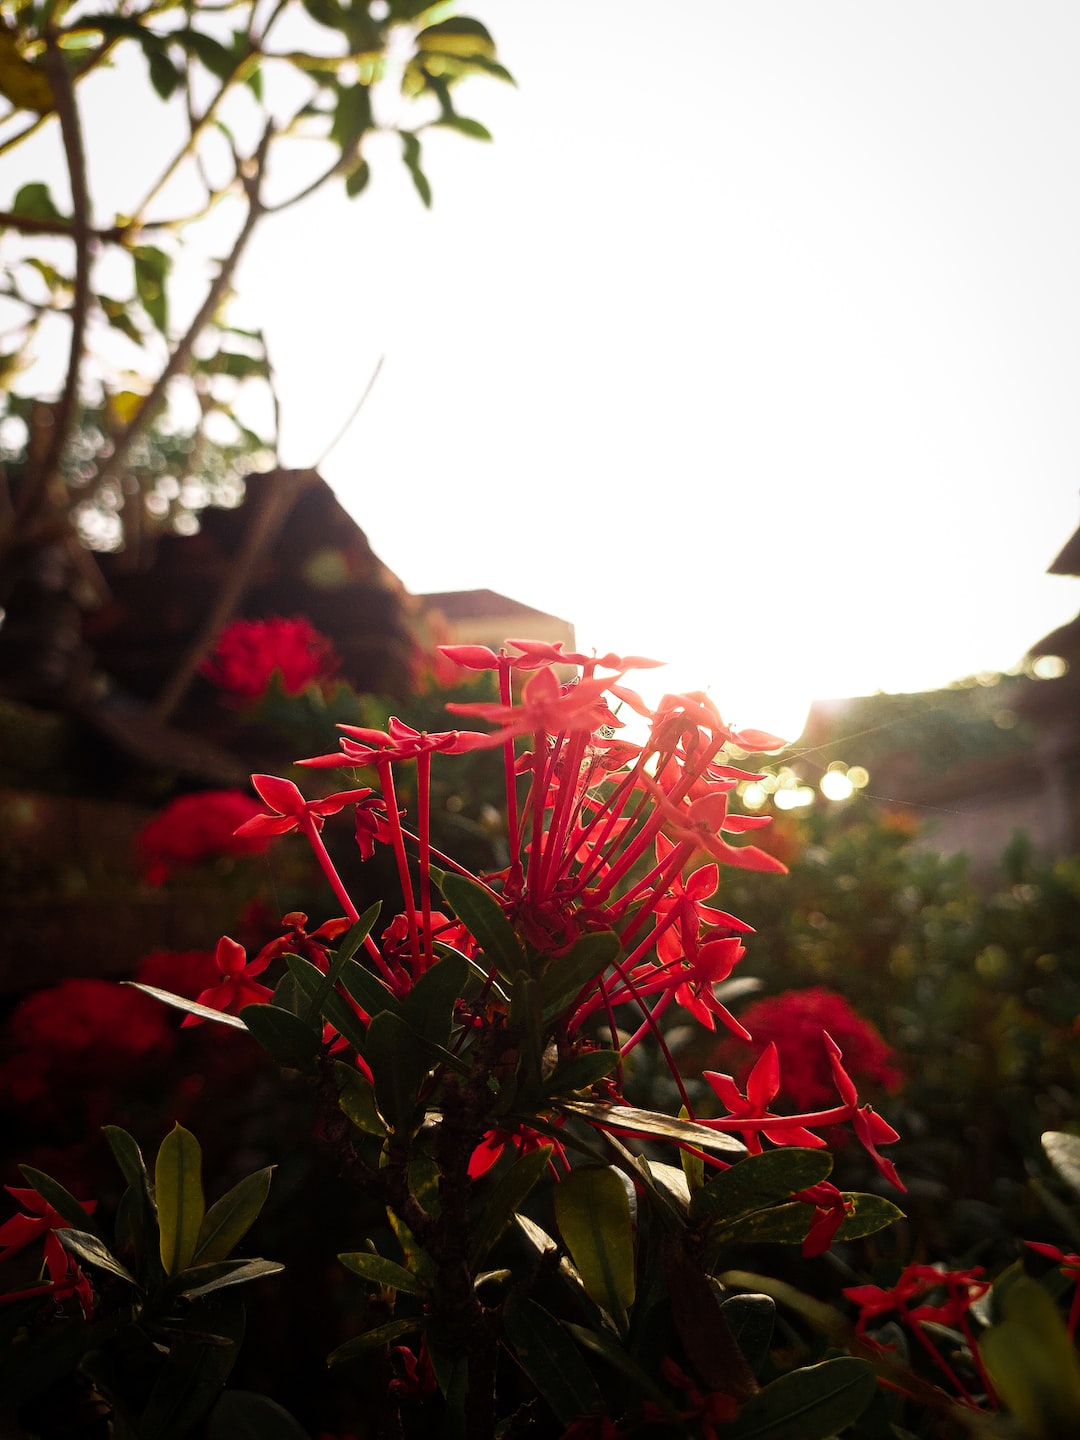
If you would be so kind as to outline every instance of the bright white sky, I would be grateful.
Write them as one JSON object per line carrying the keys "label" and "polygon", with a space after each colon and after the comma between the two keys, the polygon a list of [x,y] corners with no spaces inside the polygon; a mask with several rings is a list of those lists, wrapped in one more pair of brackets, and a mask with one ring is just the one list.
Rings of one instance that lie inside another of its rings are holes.
{"label": "bright white sky", "polygon": [[1080,606],[1078,582],[1043,574],[1080,519],[1080,86],[1080,7],[1072,0],[876,0],[663,0],[476,0],[462,8],[487,22],[520,88],[476,81],[458,103],[496,134],[491,146],[440,133],[428,145],[435,209],[423,211],[391,147],[373,157],[375,180],[358,202],[326,197],[268,223],[242,272],[238,315],[267,327],[285,414],[285,464],[308,465],[324,450],[384,355],[383,371],[365,409],[323,469],[381,557],[413,591],[489,587],[575,622],[580,643],[670,658],[670,682],[710,688],[729,721],[795,733],[810,697],[930,687],[979,670],[1005,668]]}

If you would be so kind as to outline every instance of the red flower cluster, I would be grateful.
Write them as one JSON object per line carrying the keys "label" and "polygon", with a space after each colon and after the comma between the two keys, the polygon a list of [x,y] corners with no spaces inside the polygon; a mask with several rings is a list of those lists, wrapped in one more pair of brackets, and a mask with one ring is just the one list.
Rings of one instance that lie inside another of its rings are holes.
{"label": "red flower cluster", "polygon": [[203,791],[178,797],[170,802],[141,829],[136,838],[136,847],[146,883],[160,885],[177,871],[218,856],[260,853],[267,848],[268,838],[262,834],[236,836],[236,829],[261,812],[258,803],[239,789]]}
{"label": "red flower cluster", "polygon": [[[242,818],[239,838],[265,843],[294,830],[309,843],[350,925],[360,917],[320,833],[335,813],[351,811],[363,860],[384,844],[394,855],[403,905],[378,942],[369,931],[362,942],[366,959],[392,995],[405,996],[446,944],[474,960],[504,944],[512,972],[516,945],[558,998],[557,1042],[562,1059],[594,1047],[599,1024],[621,1058],[649,1035],[661,1046],[690,1117],[694,1110],[660,1029],[660,1017],[674,1005],[712,1029],[719,1023],[746,1040],[751,1036],[720,1002],[715,989],[742,959],[748,925],[711,904],[722,865],[781,873],[785,868],[771,853],[739,839],[769,823],[767,817],[733,813],[729,804],[741,781],[761,778],[728,762],[728,746],[744,753],[779,749],[784,742],[764,732],[731,729],[709,697],[699,692],[665,695],[654,711],[622,683],[626,671],[656,663],[636,656],[567,654],[545,642],[512,641],[519,654],[473,646],[445,647],[446,657],[468,669],[491,669],[498,675],[498,702],[448,705],[450,712],[492,725],[491,731],[419,732],[395,717],[384,730],[344,725],[340,751],[297,762],[314,768],[375,769],[379,790],[352,788],[309,801],[292,781],[262,774],[253,781],[266,807]],[[886,1178],[900,1182],[877,1148],[899,1137],[859,1096],[836,1043],[821,1033],[826,1025],[838,1035],[857,1075],[889,1086],[899,1079],[886,1046],[837,996],[814,992],[791,998],[802,1013],[789,1015],[741,1092],[729,1076],[706,1075],[729,1114],[707,1119],[708,1128],[742,1135],[750,1149],[760,1149],[762,1135],[775,1144],[823,1144],[814,1128],[849,1123]],[[453,921],[435,907],[436,869],[467,875],[430,843],[431,768],[448,757],[490,747],[503,752],[509,861],[500,871],[467,877],[478,887],[476,919]],[[201,1003],[233,1013],[270,992],[255,978],[280,951],[280,941],[250,959],[227,936],[216,951],[218,979],[198,994]],[[769,1108],[779,1089],[778,1049],[801,1026],[790,1085],[804,1106],[820,1092],[834,1104],[809,1114],[782,1116]],[[816,1209],[813,1246],[823,1248],[844,1216],[840,1194],[822,1186],[805,1197]],[[478,1170],[508,1143],[524,1149],[535,1139],[522,1127],[489,1132],[473,1157]],[[416,766],[415,828],[406,830],[396,796],[394,770],[403,763]],[[616,738],[622,706],[650,722],[641,743]],[[808,1048],[821,1054],[821,1084],[798,1070]],[[555,982],[559,965],[573,952],[572,981],[561,994]],[[563,684],[556,666],[579,665],[579,680]],[[493,974],[487,1006],[505,1003]],[[505,918],[494,930],[487,907],[497,907]],[[592,968],[592,939],[607,932]],[[617,1097],[622,1076],[617,1067],[610,1094]]]}
{"label": "red flower cluster", "polygon": [[275,674],[286,695],[299,695],[311,685],[331,678],[340,667],[340,659],[331,641],[302,616],[289,618],[273,617],[257,620],[236,620],[223,631],[213,653],[201,666],[201,673],[237,703],[244,704],[256,701],[264,696]]}
{"label": "red flower cluster", "polygon": [[752,1035],[754,1048],[759,1057],[770,1044],[775,1045],[780,1064],[780,1094],[801,1108],[810,1109],[828,1104],[834,1093],[833,1074],[826,1049],[821,1040],[822,1031],[827,1031],[842,1048],[846,1069],[859,1084],[893,1093],[904,1079],[896,1063],[897,1057],[872,1024],[861,1016],[843,996],[821,986],[804,990],[790,991],[754,1002],[740,1017]]}
{"label": "red flower cluster", "polygon": [[0,1065],[0,1091],[7,1106],[38,1118],[53,1114],[59,1097],[72,1092],[86,1101],[106,1096],[110,1086],[148,1071],[171,1053],[175,1042],[173,1030],[163,1010],[145,995],[101,978],[68,978],[51,987],[28,995],[17,1004],[4,1026],[3,1041],[6,1057]]}

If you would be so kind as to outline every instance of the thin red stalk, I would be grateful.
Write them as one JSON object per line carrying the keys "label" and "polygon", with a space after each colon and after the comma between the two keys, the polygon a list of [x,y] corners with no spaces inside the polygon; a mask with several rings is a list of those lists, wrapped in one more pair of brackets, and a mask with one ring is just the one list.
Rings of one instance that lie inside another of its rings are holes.
{"label": "thin red stalk", "polygon": [[327,851],[314,819],[309,812],[305,809],[300,822],[304,833],[309,841],[317,860],[337,898],[342,905],[350,921],[354,924],[360,919],[359,914],[348,893]]}
{"label": "thin red stalk", "polygon": [[431,759],[430,751],[423,751],[417,757],[418,812],[419,830],[419,882],[423,932],[424,964],[427,969],[434,963],[433,937],[431,933],[430,818],[430,781]]}
{"label": "thin red stalk", "polygon": [[[630,995],[639,1006],[650,1024],[651,1028],[689,1115],[693,1117],[693,1108],[686,1091],[684,1083],[663,1034],[648,1008],[639,998],[639,994],[636,984],[620,962],[613,961],[612,966]],[[614,1025],[611,1003],[607,998],[605,989],[605,996],[609,1017]],[[617,1040],[617,1028],[613,1035]]]}
{"label": "thin red stalk", "polygon": [[935,1363],[953,1386],[963,1401],[974,1408],[978,1408],[968,1390],[930,1338],[923,1330],[921,1323],[909,1316],[905,1307],[900,1305],[900,1314],[907,1322],[919,1341]]}
{"label": "thin red stalk", "polygon": [[560,784],[557,798],[549,828],[544,857],[542,888],[545,894],[551,887],[552,873],[562,852],[578,806],[579,797],[578,792],[582,755],[589,737],[586,732],[573,732],[569,738],[569,745],[564,731],[556,741],[555,754],[563,750]]}
{"label": "thin red stalk", "polygon": [[[533,775],[530,795],[531,801],[532,826],[530,856],[527,875],[527,888],[531,897],[536,900],[542,871],[541,860],[543,849],[543,823],[550,759],[547,755],[546,733],[540,729],[533,735]],[[544,765],[542,771],[537,768],[540,755],[544,754]]]}
{"label": "thin red stalk", "polygon": [[393,847],[397,864],[409,934],[410,946],[414,967],[419,967],[420,953],[416,921],[415,900],[398,810],[393,777],[392,761],[381,759],[376,762],[393,839]]}
{"label": "thin red stalk", "polygon": [[[504,774],[506,795],[507,833],[512,848],[509,879],[511,889],[516,893],[520,893],[523,877],[518,830],[519,825],[514,743],[511,737],[503,743]],[[511,659],[500,650],[499,661],[499,685],[500,703],[505,706],[512,705]]]}

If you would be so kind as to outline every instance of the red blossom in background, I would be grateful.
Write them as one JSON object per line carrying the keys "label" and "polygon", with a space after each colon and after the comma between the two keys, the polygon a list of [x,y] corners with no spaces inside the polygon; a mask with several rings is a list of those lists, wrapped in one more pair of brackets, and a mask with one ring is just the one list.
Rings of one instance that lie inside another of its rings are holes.
{"label": "red blossom in background", "polygon": [[828,1104],[835,1093],[834,1076],[827,1051],[820,1040],[823,1029],[833,1036],[844,1052],[845,1068],[860,1085],[876,1087],[893,1094],[904,1080],[895,1053],[871,1023],[861,1016],[842,995],[820,986],[754,1001],[740,1016],[751,1036],[758,1055],[770,1044],[775,1045],[780,1064],[782,1095],[801,1109],[812,1109]]}
{"label": "red blossom in background", "polygon": [[339,670],[340,660],[331,641],[303,617],[236,620],[223,631],[212,654],[200,668],[202,674],[237,703],[255,702],[265,694],[275,673],[284,692],[293,696],[301,694],[311,684],[331,678]]}
{"label": "red blossom in background", "polygon": [[270,838],[264,834],[236,835],[237,829],[260,813],[259,803],[240,789],[203,791],[178,797],[168,803],[137,833],[136,846],[145,882],[158,886],[175,873],[206,860],[228,855],[260,854],[267,846]]}

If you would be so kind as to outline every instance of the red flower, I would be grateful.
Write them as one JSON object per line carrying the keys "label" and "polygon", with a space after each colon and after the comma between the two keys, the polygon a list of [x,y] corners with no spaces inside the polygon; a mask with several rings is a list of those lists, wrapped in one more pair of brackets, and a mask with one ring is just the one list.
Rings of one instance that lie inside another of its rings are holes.
{"label": "red flower", "polygon": [[476,748],[494,747],[515,736],[540,732],[550,734],[592,732],[603,727],[621,724],[612,713],[603,697],[611,682],[607,680],[586,679],[569,686],[562,686],[549,665],[537,670],[525,686],[519,705],[507,705],[491,702],[451,703],[445,708],[452,713],[473,716],[495,723],[501,728],[484,737]]}
{"label": "red flower", "polygon": [[[75,976],[22,998],[7,1021],[6,1037],[13,1052],[12,1068],[18,1072],[27,1056],[40,1063],[33,1066],[42,1089],[75,1082],[81,1088],[111,1084],[158,1061],[171,1049],[172,1034],[159,1005],[137,991],[100,978]],[[23,1093],[24,1101],[45,1098]]]}
{"label": "red flower", "polygon": [[759,1054],[769,1043],[775,1044],[780,1059],[783,1095],[801,1109],[813,1109],[828,1104],[834,1093],[834,1074],[828,1053],[821,1041],[821,1031],[827,1031],[843,1049],[846,1068],[860,1085],[878,1086],[891,1094],[900,1086],[903,1076],[896,1063],[897,1057],[872,1024],[856,1012],[843,996],[820,986],[757,1000],[741,1016]]}
{"label": "red flower", "polygon": [[283,691],[289,695],[299,695],[313,683],[331,678],[339,668],[340,661],[331,641],[302,616],[290,618],[274,617],[258,620],[236,620],[223,631],[213,653],[200,668],[205,676],[237,702],[254,702],[265,694],[275,673]]}
{"label": "red flower", "polygon": [[252,784],[272,813],[260,812],[241,824],[235,833],[240,837],[263,837],[267,839],[304,827],[305,818],[309,817],[317,830],[321,830],[326,817],[337,813],[350,804],[356,804],[366,800],[374,794],[370,788],[363,788],[337,793],[325,798],[307,801],[294,783],[286,779],[265,775],[252,775]]}
{"label": "red flower", "polygon": [[[243,947],[231,938],[223,936],[218,942],[215,953],[215,962],[223,978],[218,984],[203,991],[197,997],[198,1003],[225,1013],[237,1014],[245,1005],[268,1002],[273,991],[250,978],[266,969],[272,957],[263,951],[249,962]],[[181,1023],[185,1027],[203,1023],[202,1017],[190,1014]]]}
{"label": "red flower", "polygon": [[341,724],[337,727],[345,733],[341,743],[341,752],[297,761],[298,765],[316,768],[330,768],[342,766],[362,767],[389,762],[399,762],[435,752],[459,754],[487,744],[489,737],[478,732],[424,732],[415,730],[396,717],[390,717],[387,731]]}
{"label": "red flower", "polygon": [[[705,1070],[702,1074],[733,1118],[756,1117],[756,1122],[742,1129],[743,1138],[750,1154],[761,1152],[760,1134],[763,1134],[775,1144],[822,1148],[825,1142],[808,1130],[790,1124],[785,1117],[772,1115],[768,1107],[779,1092],[780,1086],[779,1064],[775,1045],[769,1044],[747,1078],[745,1094],[740,1091],[731,1076]],[[768,1124],[769,1119],[781,1122],[774,1126]],[[706,1125],[718,1123],[705,1120],[700,1122]]]}
{"label": "red flower", "polygon": [[203,791],[178,797],[170,802],[141,829],[136,838],[136,847],[142,864],[144,881],[158,886],[176,871],[218,856],[259,853],[267,847],[268,837],[260,834],[237,837],[235,831],[260,812],[257,802],[239,789]]}
{"label": "red flower", "polygon": [[[40,1237],[47,1237],[52,1231],[70,1227],[68,1222],[34,1189],[5,1186],[9,1194],[24,1207],[25,1213],[16,1214],[0,1226],[0,1262],[7,1259]],[[97,1201],[78,1201],[88,1215],[92,1214],[96,1207]]]}

